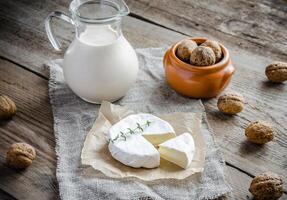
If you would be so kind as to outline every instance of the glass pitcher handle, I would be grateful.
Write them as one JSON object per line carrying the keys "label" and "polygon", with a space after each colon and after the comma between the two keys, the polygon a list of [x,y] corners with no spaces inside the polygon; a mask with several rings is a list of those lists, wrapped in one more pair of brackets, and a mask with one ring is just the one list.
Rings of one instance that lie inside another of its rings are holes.
{"label": "glass pitcher handle", "polygon": [[52,28],[51,27],[51,22],[54,17],[60,19],[61,19],[73,25],[74,25],[74,20],[73,22],[72,18],[65,14],[59,11],[56,11],[49,14],[45,21],[45,27],[48,38],[52,45],[56,51],[61,51],[61,45],[60,43],[55,36],[55,35]]}

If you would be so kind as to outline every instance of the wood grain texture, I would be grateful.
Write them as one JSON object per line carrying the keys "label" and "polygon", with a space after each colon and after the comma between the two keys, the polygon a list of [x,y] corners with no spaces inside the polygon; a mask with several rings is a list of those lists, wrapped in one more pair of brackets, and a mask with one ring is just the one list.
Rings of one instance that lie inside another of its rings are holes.
{"label": "wood grain texture", "polygon": [[[237,191],[232,193],[228,196],[228,199],[233,199],[240,200],[251,199],[252,195],[249,193],[248,192],[249,186],[252,179],[252,178],[244,174],[244,175],[236,169],[232,168],[233,167],[229,167],[225,169],[227,170],[226,179],[230,184],[233,189],[233,191]],[[236,179],[236,181],[233,180]]]}
{"label": "wood grain texture", "polygon": [[[49,199],[53,199],[57,198],[57,184],[55,176],[56,161],[56,157],[54,149],[55,145],[55,140],[53,132],[53,127],[52,112],[49,105],[48,88],[48,82],[42,78],[11,63],[0,59],[0,94],[5,94],[11,97],[17,106],[17,113],[12,120],[5,120],[0,122],[0,139],[1,143],[0,148],[0,188],[18,199]],[[35,147],[37,156],[33,163],[28,169],[21,171],[8,168],[5,164],[5,159],[7,150],[11,144],[16,142],[25,142]]]}
{"label": "wood grain texture", "polygon": [[[231,84],[227,89],[243,93],[246,103],[245,108],[242,112],[234,116],[225,115],[219,112],[216,105],[217,98],[204,101],[208,116],[209,121],[216,135],[216,139],[222,148],[227,161],[247,172],[253,175],[256,175],[264,171],[272,171],[277,173],[287,180],[286,167],[287,169],[287,160],[286,156],[287,148],[287,112],[286,108],[287,100],[287,84],[273,84],[267,81],[264,72],[265,66],[272,61],[269,58],[258,56],[251,57],[247,55],[247,57],[243,56],[239,57],[233,56],[233,61],[237,69]],[[264,120],[272,123],[276,132],[276,136],[273,141],[265,145],[257,145],[247,142],[244,132],[247,125],[255,120]]]}
{"label": "wood grain texture", "polygon": [[247,0],[224,0],[215,2],[211,0],[194,1],[178,0],[179,1],[165,0],[154,1],[146,0],[141,0],[135,1],[131,0],[127,0],[129,7],[135,15],[184,34],[194,36],[202,36],[215,39],[222,41],[231,46],[236,46],[259,54],[268,55],[276,54],[280,59],[286,59],[287,55],[287,11],[286,1],[281,0],[277,1],[262,2],[258,0],[249,1]]}
{"label": "wood grain texture", "polygon": [[[276,4],[271,1],[239,1],[239,8],[226,1],[217,5],[213,5],[208,1],[201,1],[202,5],[197,1],[177,1],[179,5],[184,11],[175,12],[168,7],[175,4],[171,1],[165,1],[161,3],[154,3],[162,1],[149,1],[147,8],[143,7],[145,1],[127,1],[134,16],[150,20],[152,24],[133,17],[127,17],[124,21],[123,31],[130,42],[136,47],[166,46],[188,35],[217,38],[230,48],[232,59],[237,67],[237,71],[230,88],[243,93],[247,100],[246,109],[236,117],[229,117],[217,112],[216,105],[216,98],[205,102],[210,123],[215,130],[216,138],[224,152],[227,161],[253,175],[265,170],[271,170],[283,175],[286,182],[286,151],[286,106],[286,88],[286,84],[274,85],[267,82],[264,76],[264,66],[274,59],[286,59],[286,35],[278,42],[270,44],[264,42],[267,36],[255,33],[260,40],[239,34],[245,33],[239,23],[239,30],[233,30],[238,26],[228,27],[226,21],[237,17],[241,12],[244,23],[260,23],[252,18],[252,14],[248,7],[256,6],[257,12],[270,11],[268,18],[264,18],[264,23],[270,23],[267,32],[273,27],[270,39],[265,41],[272,41],[276,35],[276,30],[281,33],[282,26],[286,34],[286,21],[281,21],[287,11],[280,0]],[[1,60],[0,71],[0,91],[11,96],[21,108],[11,122],[0,125],[0,137],[2,141],[0,147],[2,174],[12,174],[12,178],[8,176],[0,176],[0,188],[19,199],[37,199],[31,193],[40,194],[44,187],[43,198],[52,199],[56,196],[55,166],[54,139],[52,127],[52,118],[47,91],[47,81],[9,62]],[[13,0],[0,3],[0,55],[46,78],[48,77],[48,70],[41,65],[47,60],[61,57],[63,54],[54,52],[46,37],[43,21],[49,12],[56,10],[68,11],[68,0],[44,1]],[[13,141],[26,141],[40,149],[40,160],[36,160],[35,173],[29,169],[20,173],[11,171],[3,165],[5,151]],[[261,117],[274,122],[278,133],[274,142],[260,148],[245,141],[243,130],[247,123]],[[228,167],[228,181],[235,187],[232,199],[249,199],[247,189],[249,185],[250,177],[232,167]],[[55,21],[55,31],[66,47],[73,38],[73,28],[66,24]],[[192,18],[191,23],[185,16],[177,17],[186,13],[190,14],[192,5],[201,7],[203,14],[199,15],[202,19]],[[206,22],[202,25],[195,20],[207,21],[213,16],[222,17],[225,28],[221,30],[221,24]],[[213,9],[211,17],[205,9]],[[40,182],[42,176],[49,183]],[[257,31],[264,31],[260,25]],[[20,179],[20,183],[15,183],[15,179]],[[37,182],[31,186],[26,183]],[[24,81],[27,77],[33,81]],[[167,7],[172,13],[166,12]],[[237,8],[240,12],[234,12]],[[231,29],[231,33],[225,33]],[[4,184],[2,180],[10,184]],[[225,10],[231,8],[230,12]],[[263,36],[264,41],[260,42]],[[251,28],[247,26],[247,31]],[[45,184],[47,188],[40,184]]]}

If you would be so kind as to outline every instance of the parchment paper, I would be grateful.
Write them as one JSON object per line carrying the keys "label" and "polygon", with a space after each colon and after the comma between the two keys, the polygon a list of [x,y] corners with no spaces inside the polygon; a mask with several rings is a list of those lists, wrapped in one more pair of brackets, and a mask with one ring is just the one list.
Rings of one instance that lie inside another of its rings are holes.
{"label": "parchment paper", "polygon": [[125,107],[112,104],[108,102],[103,102],[100,108],[98,116],[92,128],[87,135],[81,155],[82,164],[92,166],[95,170],[99,170],[107,176],[114,178],[118,178],[135,177],[147,181],[159,179],[183,179],[195,173],[203,171],[205,158],[205,149],[204,140],[200,130],[202,117],[200,113],[174,113],[157,115],[162,119],[170,123],[173,127],[177,135],[179,135],[185,132],[189,132],[193,136],[195,144],[195,153],[191,165],[188,169],[183,169],[174,164],[163,159],[160,162],[160,167],[152,169],[138,168],[133,168],[125,165],[114,159],[111,155],[108,149],[107,134],[108,131],[111,126],[125,117],[134,113],[134,112]]}

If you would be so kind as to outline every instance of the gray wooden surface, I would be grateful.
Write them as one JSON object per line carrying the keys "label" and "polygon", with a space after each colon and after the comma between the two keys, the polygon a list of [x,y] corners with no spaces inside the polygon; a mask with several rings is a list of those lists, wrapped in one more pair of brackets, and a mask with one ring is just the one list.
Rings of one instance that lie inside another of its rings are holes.
{"label": "gray wooden surface", "polygon": [[[205,100],[204,103],[211,126],[214,130],[217,142],[220,146],[227,164],[226,171],[226,177],[234,190],[228,199],[252,199],[248,189],[252,177],[263,171],[270,170],[279,174],[283,177],[286,189],[287,175],[287,123],[287,84],[274,85],[267,82],[264,73],[265,66],[274,60],[279,60],[287,62],[287,2],[282,0],[231,0],[213,1],[209,0],[195,1],[180,0],[176,1],[168,0],[153,1],[149,0],[127,1],[132,13],[123,20],[123,32],[135,48],[168,46],[182,38],[190,36],[201,36],[216,39],[223,43],[228,47],[237,70],[229,88],[244,93],[247,103],[244,111],[236,116],[230,117],[217,112],[216,99]],[[0,1],[0,94],[9,95],[16,103],[18,107],[18,113],[11,121],[0,121],[0,199],[58,199],[58,186],[55,176],[56,158],[54,149],[55,145],[55,139],[53,133],[53,120],[48,95],[48,70],[42,65],[46,60],[57,58],[61,58],[64,54],[54,52],[46,36],[43,22],[45,18],[51,11],[58,10],[68,12],[69,1],[65,0],[50,1],[46,0],[33,1],[29,0]],[[31,167],[24,171],[11,170],[4,165],[7,148],[14,142],[24,141],[31,144],[37,148],[38,157]],[[249,122],[259,119],[264,119],[272,122],[276,128],[277,135],[274,141],[262,147],[250,144],[245,140],[244,129]],[[68,46],[74,35],[73,27],[56,20],[55,25],[56,32],[65,46]],[[287,199],[285,194],[281,199]]]}

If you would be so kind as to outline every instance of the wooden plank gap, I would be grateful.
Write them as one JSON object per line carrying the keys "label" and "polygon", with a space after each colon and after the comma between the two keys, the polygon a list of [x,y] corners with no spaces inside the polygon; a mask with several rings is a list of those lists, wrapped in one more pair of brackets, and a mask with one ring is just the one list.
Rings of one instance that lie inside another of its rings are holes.
{"label": "wooden plank gap", "polygon": [[171,31],[187,36],[191,36],[185,33],[171,28],[163,25],[154,21],[151,20],[144,17],[131,12],[129,15],[129,16],[145,22],[158,26]]}
{"label": "wooden plank gap", "polygon": [[34,71],[31,69],[21,64],[6,57],[0,55],[0,59],[1,59],[14,64],[15,65],[24,69],[42,78],[46,80],[49,80],[49,78],[44,76],[44,75],[41,74],[35,71]]}
{"label": "wooden plank gap", "polygon": [[15,197],[10,194],[9,194],[5,191],[1,189],[0,190],[0,199],[3,200],[17,200]]}
{"label": "wooden plank gap", "polygon": [[240,168],[228,162],[225,162],[227,166],[231,167],[238,170],[239,171],[247,175],[252,178],[256,177],[250,173],[246,172],[248,171],[243,170]]}

